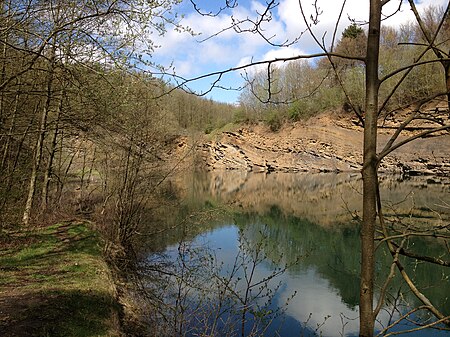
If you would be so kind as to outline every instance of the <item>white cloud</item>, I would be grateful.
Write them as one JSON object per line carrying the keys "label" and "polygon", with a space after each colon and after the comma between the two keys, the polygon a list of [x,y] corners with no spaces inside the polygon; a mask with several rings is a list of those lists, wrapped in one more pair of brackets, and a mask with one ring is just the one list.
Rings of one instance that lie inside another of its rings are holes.
{"label": "white cloud", "polygon": [[[310,52],[318,50],[317,42],[313,39],[307,29],[307,23],[310,25],[312,32],[320,43],[324,37],[326,42],[326,47],[329,47],[337,22],[339,21],[336,38],[339,38],[343,29],[351,23],[348,17],[360,21],[365,21],[368,16],[368,1],[354,0],[349,0],[345,3],[345,7],[342,9],[343,1],[329,0],[321,0],[317,1],[317,7],[314,6],[313,2],[303,1],[302,6],[307,22],[303,18],[298,0],[283,0],[279,7],[279,15],[285,24],[287,36],[292,39],[303,33],[299,43],[302,48]],[[313,23],[312,18],[317,19],[317,22]]]}
{"label": "white cloud", "polygon": [[249,56],[245,56],[241,58],[237,64],[236,67],[243,67],[253,62],[254,61],[256,61],[252,58],[254,57]]}
{"label": "white cloud", "polygon": [[[339,39],[343,30],[351,23],[350,18],[365,27],[369,16],[369,1],[353,0],[347,0],[343,9],[342,8],[343,1],[331,0],[317,0],[317,12],[312,1],[303,1],[302,4],[306,19],[311,23],[311,16],[316,18],[316,13],[321,13],[317,17],[318,21],[317,25],[312,24],[311,28],[318,40],[322,43],[322,37],[325,37],[327,48],[331,41],[337,21],[341,12],[340,22],[337,31],[336,38]],[[297,36],[307,28],[301,13],[298,0],[282,0],[278,9],[278,15],[283,22],[286,28],[286,35],[291,39]],[[413,21],[414,17],[408,3],[404,0],[398,13],[400,0],[392,0],[383,7],[383,15],[388,17],[382,24],[396,27],[409,21]],[[301,39],[299,43],[302,49],[309,51],[317,50],[317,44],[307,32]],[[424,0],[417,4],[417,9],[421,12],[430,5],[437,6],[444,6],[447,0]],[[389,16],[395,13],[391,18]]]}
{"label": "white cloud", "polygon": [[[249,65],[254,62],[264,61],[268,61],[293,57],[305,54],[300,49],[293,47],[288,47],[290,48],[272,49],[268,51],[260,58],[252,58],[252,56],[246,56],[241,58],[235,67],[243,67]],[[240,71],[240,74],[245,75],[246,74],[252,76],[259,72],[267,70],[267,64],[259,64],[252,66],[246,67],[245,70]],[[281,61],[276,63],[276,67],[280,67],[284,66],[290,61],[286,62]]]}
{"label": "white cloud", "polygon": [[196,70],[195,63],[194,63],[190,60],[187,60],[183,61],[177,61],[175,65],[174,63],[174,69],[176,74],[180,76],[185,77],[193,73],[197,72]]}
{"label": "white cloud", "polygon": [[[255,19],[257,10],[260,14],[265,8],[265,2],[252,0],[245,8],[245,1],[228,14],[222,14],[216,17],[201,16],[194,12],[188,13],[181,23],[200,35],[193,37],[186,33],[180,33],[170,29],[164,37],[154,37],[156,43],[163,46],[154,53],[158,56],[173,56],[174,59],[187,53],[207,56],[222,61],[227,58],[230,63],[234,63],[250,54],[256,57],[261,56],[268,51],[262,48],[271,48],[258,34],[246,33],[238,34],[232,29],[228,29],[232,23],[231,15],[237,20],[243,20],[247,18]],[[271,21],[262,26],[266,37],[274,37],[273,43],[279,43],[296,38],[307,28],[301,14],[298,0],[281,0]],[[330,0],[318,0],[319,21],[317,25],[312,25],[312,30],[320,41],[324,35],[329,43],[341,10],[342,1]],[[368,1],[354,0],[348,0],[342,14],[337,36],[339,38],[342,30],[350,24],[349,17],[360,22],[366,22],[369,12]],[[393,17],[386,20],[383,24],[398,25],[414,18],[407,3],[403,3],[402,10]],[[296,48],[309,52],[317,49],[316,44],[307,33],[298,43]],[[443,6],[446,0],[423,0],[417,6],[420,11],[430,5]],[[315,8],[310,1],[303,1],[303,7],[307,20],[317,12]],[[398,9],[399,1],[391,0],[382,11],[386,15],[390,15]],[[203,43],[197,42],[211,36],[211,39]],[[223,32],[216,36],[212,35]]]}
{"label": "white cloud", "polygon": [[299,48],[294,47],[290,47],[288,48],[276,49],[272,49],[265,53],[262,59],[265,60],[270,60],[286,58],[293,57],[304,54]]}
{"label": "white cloud", "polygon": [[[309,269],[305,273],[301,275],[301,285],[289,278],[285,284],[285,288],[279,299],[279,304],[283,305],[292,293],[297,291],[297,295],[289,302],[286,313],[300,322],[307,322],[310,327],[318,327],[323,323],[327,316],[325,323],[320,327],[321,335],[328,336],[334,336],[343,330],[343,323],[346,323],[345,328],[345,334],[356,334],[359,332],[358,319],[358,312],[357,308],[351,309],[344,303],[337,292],[326,279],[321,278],[313,269]],[[346,322],[342,322],[340,314],[350,319]]]}
{"label": "white cloud", "polygon": [[304,54],[301,50],[295,47],[285,47],[287,48],[275,49],[271,49],[264,53],[261,57],[257,58],[250,55],[244,56],[241,58],[237,64],[237,67],[243,66],[249,64],[253,62],[266,61],[286,58],[293,57]]}
{"label": "white cloud", "polygon": [[[409,21],[416,21],[407,1],[403,1],[402,5],[399,12],[392,17],[382,23],[391,26],[397,27]],[[439,7],[443,7],[447,5],[447,0],[422,0],[417,3],[416,6],[419,13],[421,13],[429,7],[432,6]],[[390,1],[383,9],[383,14],[388,16],[393,13],[397,11],[399,7],[398,1]]]}
{"label": "white cloud", "polygon": [[[202,34],[194,37],[185,32],[181,33],[170,29],[165,36],[152,36],[157,44],[162,46],[153,54],[153,60],[167,65],[173,61],[179,75],[192,77],[202,74],[247,64],[252,60],[265,60],[296,55],[303,53],[315,53],[321,50],[309,33],[305,33],[297,43],[289,48],[278,48],[271,46],[258,34],[247,32],[239,34],[233,29],[229,29],[232,23],[232,18],[236,20],[256,19],[257,15],[265,10],[266,0],[240,0],[237,7],[216,17],[201,16],[190,8],[185,14],[182,24],[191,28],[194,32]],[[273,12],[273,16],[270,22],[266,22],[261,26],[266,37],[273,37],[272,43],[281,43],[295,39],[306,29],[306,24],[303,19],[300,11],[299,0],[280,0],[280,4]],[[312,29],[318,40],[325,39],[328,48],[342,7],[343,0],[317,0],[320,14],[318,25],[312,25]],[[347,0],[336,35],[336,39],[340,38],[343,30],[351,23],[349,17],[359,22],[366,22],[369,14],[368,0]],[[382,24],[396,26],[414,19],[407,1],[403,0],[402,10],[386,20]],[[429,5],[440,6],[446,5],[446,0],[423,0],[416,5],[420,12]],[[398,8],[399,0],[391,0],[383,9],[383,15],[393,14]],[[307,20],[316,12],[313,5],[314,1],[303,1],[302,2]],[[252,24],[248,23],[240,27],[243,29],[250,28]],[[198,41],[211,37],[202,43]]]}
{"label": "white cloud", "polygon": [[[300,322],[308,322],[308,326],[312,328],[320,327],[320,335],[327,336],[336,336],[343,332],[343,336],[350,335],[357,335],[359,332],[359,312],[358,307],[350,308],[342,299],[337,290],[332,286],[328,280],[323,278],[316,272],[314,268],[310,268],[301,274],[294,277],[288,276],[283,279],[284,288],[278,300],[280,306],[284,305],[289,297],[295,292],[298,294],[288,303],[286,314],[294,318]],[[377,317],[376,327],[381,328],[380,323],[385,325],[390,319],[388,312],[383,310]]]}

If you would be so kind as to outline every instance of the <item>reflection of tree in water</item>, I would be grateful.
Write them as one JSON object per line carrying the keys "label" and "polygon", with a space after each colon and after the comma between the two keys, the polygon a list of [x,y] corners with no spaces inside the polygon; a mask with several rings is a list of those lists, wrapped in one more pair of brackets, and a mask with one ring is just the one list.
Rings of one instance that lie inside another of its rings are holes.
{"label": "reflection of tree in water", "polygon": [[[291,267],[288,272],[294,275],[312,268],[322,277],[329,281],[330,285],[337,290],[343,301],[351,310],[356,309],[359,301],[359,280],[358,276],[360,259],[359,252],[359,225],[337,225],[332,229],[323,227],[304,219],[284,215],[278,207],[274,206],[262,217],[251,213],[239,213],[235,219],[238,226],[247,228],[245,232],[250,242],[264,228],[269,241],[267,255],[269,259],[283,255],[287,263],[295,260],[300,256],[304,256],[298,264]],[[404,258],[409,274],[414,275],[415,281],[424,291],[426,295],[440,306],[445,313],[450,311],[448,277],[444,268],[433,264],[411,261],[407,264]],[[400,277],[396,277],[390,287],[389,301],[403,301],[402,306],[408,304],[412,307],[420,305],[418,301],[411,293]],[[440,244],[430,240],[416,238],[408,243],[409,247],[413,247],[415,251],[434,256],[443,256],[446,248],[444,244]],[[382,245],[378,251],[376,271],[379,286],[386,279],[392,259]]]}
{"label": "reflection of tree in water", "polygon": [[[209,232],[221,227],[236,224],[243,232],[250,245],[254,245],[260,238],[260,234],[263,230],[268,239],[264,249],[268,259],[268,267],[283,254],[283,263],[291,263],[302,255],[301,263],[288,269],[289,279],[306,282],[302,291],[307,291],[308,283],[314,288],[314,282],[324,282],[325,287],[330,287],[331,292],[328,296],[324,287],[315,289],[329,297],[336,294],[335,303],[343,303],[350,313],[357,313],[360,263],[359,218],[358,202],[354,201],[360,199],[358,188],[360,180],[349,175],[253,174],[243,172],[220,173],[196,175],[184,178],[186,200],[177,207],[165,213],[165,218],[171,226],[182,224],[156,238],[159,247],[178,242],[181,237],[192,241],[198,234]],[[381,183],[382,197],[385,202],[387,217],[398,225],[411,226],[429,226],[449,219],[448,211],[441,207],[448,196],[449,185],[441,181],[431,181],[418,177],[405,182],[392,177],[383,177]],[[450,295],[446,271],[437,266],[401,258],[402,262],[426,295],[442,308],[443,312],[449,312],[450,306],[447,299]],[[397,309],[405,312],[407,308],[421,305],[398,275],[389,286],[385,310]],[[411,251],[445,258],[448,254],[443,244],[436,240],[410,239],[404,247]],[[382,245],[377,251],[377,294],[387,275],[392,258]],[[288,287],[291,291],[303,286],[292,281]],[[307,273],[311,279],[305,280],[301,277]],[[383,311],[379,315],[390,316]],[[292,317],[300,317],[294,311]],[[429,316],[423,314],[423,322]]]}
{"label": "reflection of tree in water", "polygon": [[278,207],[273,206],[267,215],[261,217],[247,214],[240,214],[237,224],[241,226],[249,226],[247,231],[249,236],[260,231],[262,226],[266,226],[267,238],[271,243],[269,245],[271,249],[267,253],[268,257],[283,255],[287,262],[293,261],[300,256],[304,256],[299,264],[292,267],[288,272],[294,274],[305,272],[308,268],[313,268],[337,290],[343,301],[353,310],[357,305],[359,296],[357,290],[359,286],[358,272],[359,264],[359,232],[356,226],[336,229],[329,229],[317,225],[307,220],[289,216],[284,216]]}

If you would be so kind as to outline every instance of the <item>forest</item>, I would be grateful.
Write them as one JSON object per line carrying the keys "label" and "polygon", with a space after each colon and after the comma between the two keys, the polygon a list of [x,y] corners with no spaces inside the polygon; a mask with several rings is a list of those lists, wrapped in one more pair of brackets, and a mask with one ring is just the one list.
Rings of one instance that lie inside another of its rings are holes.
{"label": "forest", "polygon": [[[172,158],[171,153],[180,138],[189,139],[194,157],[196,144],[231,125],[264,124],[270,133],[328,111],[338,111],[345,115],[356,116],[362,129],[366,120],[366,65],[364,56],[368,47],[368,31],[366,26],[355,22],[345,29],[332,51],[315,58],[300,57],[266,62],[263,67],[246,72],[238,101],[234,104],[218,102],[186,89],[190,82],[180,84],[167,78],[164,67],[153,62],[150,56],[156,47],[145,33],[154,32],[162,35],[169,29],[190,30],[181,25],[176,13],[178,1],[66,0],[36,1],[2,0],[0,14],[0,239],[9,243],[16,231],[73,218],[86,218],[95,222],[111,250],[110,254],[118,254],[114,245],[122,246],[120,255],[126,269],[127,260],[122,257],[133,253],[135,236],[144,222],[154,221],[157,227],[155,205],[172,202],[176,195],[165,182],[184,158]],[[378,122],[382,123],[397,112],[412,109],[418,104],[428,113],[417,117],[429,120],[441,131],[449,127],[441,116],[449,108],[450,64],[450,14],[448,8],[430,7],[421,16],[423,21],[404,24],[397,28],[382,25],[380,33],[379,77],[382,81],[378,94]],[[201,162],[194,165],[201,169]]]}
{"label": "forest", "polygon": [[[270,67],[271,77],[267,81],[265,69],[251,73],[236,105],[219,103],[173,88],[147,71],[139,71],[134,60],[138,55],[128,48],[140,36],[121,36],[120,25],[135,23],[146,24],[131,9],[106,2],[83,7],[83,12],[63,2],[35,3],[24,4],[5,1],[3,7],[2,17],[1,96],[1,168],[3,177],[1,187],[2,227],[11,221],[18,222],[19,217],[26,224],[29,218],[46,213],[49,204],[53,213],[61,205],[64,186],[74,175],[75,171],[89,170],[81,174],[81,179],[94,169],[103,177],[109,176],[101,170],[108,155],[114,154],[117,161],[132,147],[147,159],[154,162],[163,143],[172,137],[191,132],[209,133],[230,123],[250,123],[265,122],[275,131],[283,124],[307,118],[328,110],[362,111],[364,104],[364,68],[361,61],[338,59],[331,65],[325,57],[314,61],[294,60],[280,66],[275,64]],[[445,91],[446,84],[441,63],[426,63],[436,55],[430,50],[424,55],[424,65],[413,68],[382,110],[385,116],[416,101]],[[381,34],[381,75],[410,64],[422,50],[425,40],[417,25],[409,23],[398,29],[383,27]],[[336,53],[361,56],[366,48],[366,32],[354,23],[346,29],[336,47]],[[425,14],[425,24],[429,27],[436,27],[444,9],[431,7]],[[388,96],[395,84],[400,73],[384,83],[381,90],[381,98]],[[447,24],[437,38],[437,44],[444,51],[449,28]],[[73,161],[80,158],[86,162],[82,168]],[[95,27],[99,36],[92,36],[88,32]],[[111,23],[116,26],[117,31],[106,29]],[[85,161],[95,160],[94,165]]]}

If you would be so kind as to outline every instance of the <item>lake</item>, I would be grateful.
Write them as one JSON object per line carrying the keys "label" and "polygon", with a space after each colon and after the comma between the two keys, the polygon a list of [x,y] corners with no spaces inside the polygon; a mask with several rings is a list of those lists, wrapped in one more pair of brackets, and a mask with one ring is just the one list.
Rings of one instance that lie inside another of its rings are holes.
{"label": "lake", "polygon": [[[361,216],[361,180],[359,174],[290,174],[286,173],[256,174],[238,171],[188,174],[173,181],[181,203],[167,212],[165,229],[149,236],[146,242],[142,262],[143,270],[164,269],[159,274],[164,281],[159,282],[160,295],[175,326],[172,335],[261,336],[358,336],[359,264],[360,257],[359,228]],[[381,192],[387,218],[398,226],[422,228],[447,224],[450,218],[449,198],[450,186],[448,178],[382,176],[381,180]],[[411,259],[402,259],[408,272],[430,300],[445,313],[450,313],[448,269]],[[385,305],[378,316],[377,331],[382,331],[410,310],[421,305],[398,274],[388,287]],[[404,247],[412,251],[449,260],[448,246],[434,238],[408,238]],[[388,274],[392,258],[382,244],[377,251],[377,294]],[[434,319],[424,310],[417,310],[390,329],[389,332],[418,328],[412,321],[428,324]],[[412,336],[449,336],[450,332],[427,329],[408,334]],[[156,274],[150,273],[153,281]]]}

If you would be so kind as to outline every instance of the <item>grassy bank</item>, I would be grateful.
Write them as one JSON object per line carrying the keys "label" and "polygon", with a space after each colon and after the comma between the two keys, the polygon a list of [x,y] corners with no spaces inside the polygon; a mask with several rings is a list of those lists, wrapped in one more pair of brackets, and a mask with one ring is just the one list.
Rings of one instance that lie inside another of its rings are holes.
{"label": "grassy bank", "polygon": [[65,222],[48,227],[9,233],[1,238],[0,259],[0,336],[118,336],[119,324],[118,315],[120,308],[116,300],[114,284],[108,267],[104,260],[99,238],[87,222]]}

